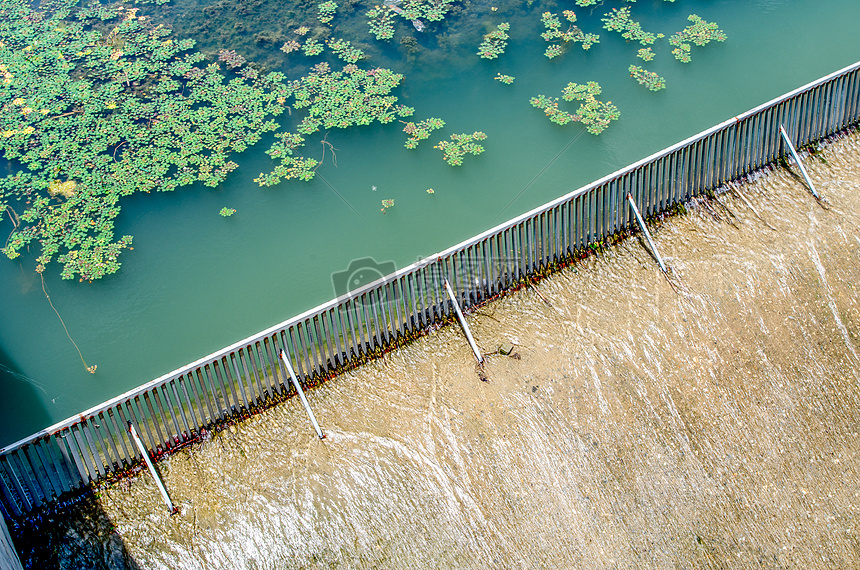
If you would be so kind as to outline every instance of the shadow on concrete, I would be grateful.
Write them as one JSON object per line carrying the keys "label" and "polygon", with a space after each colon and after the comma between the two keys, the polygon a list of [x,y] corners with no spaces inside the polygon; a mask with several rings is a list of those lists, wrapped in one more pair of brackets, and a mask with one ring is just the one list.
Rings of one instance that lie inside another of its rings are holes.
{"label": "shadow on concrete", "polygon": [[90,494],[73,503],[43,511],[24,521],[7,523],[23,568],[35,570],[143,570],[130,555],[121,536],[117,532],[113,524],[101,508],[94,494]]}
{"label": "shadow on concrete", "polygon": [[[59,569],[70,570],[100,570],[105,569],[142,570],[129,554],[122,539],[92,493],[86,492],[75,497],[63,497],[63,502],[40,509],[27,519],[5,521],[24,569],[43,570]],[[52,422],[45,408],[38,383],[27,377],[0,346],[0,418],[0,445],[7,445],[32,434],[31,425],[49,426]],[[67,465],[67,470],[74,473],[75,465]],[[18,417],[27,420],[18,422]]]}

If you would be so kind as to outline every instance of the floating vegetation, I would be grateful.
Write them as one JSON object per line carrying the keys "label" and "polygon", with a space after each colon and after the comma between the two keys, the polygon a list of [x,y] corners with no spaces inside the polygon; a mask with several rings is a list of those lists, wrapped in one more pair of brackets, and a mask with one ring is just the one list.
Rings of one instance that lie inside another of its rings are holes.
{"label": "floating vegetation", "polygon": [[505,52],[507,44],[508,36],[507,32],[510,28],[510,24],[505,22],[498,25],[496,29],[483,36],[483,42],[479,45],[477,54],[482,58],[487,59],[494,59]]}
{"label": "floating vegetation", "polygon": [[423,18],[429,21],[434,22],[443,20],[450,10],[450,6],[456,0],[404,0],[401,4],[400,0],[390,0],[386,3],[390,5],[400,4],[399,9],[399,15],[408,20],[414,21]]}
{"label": "floating vegetation", "polygon": [[449,164],[453,166],[462,166],[463,158],[466,154],[478,155],[484,152],[484,147],[474,141],[482,141],[487,138],[486,134],[479,131],[470,134],[452,134],[449,141],[441,141],[433,147],[443,151],[443,159]]}
{"label": "floating vegetation", "polygon": [[301,44],[294,40],[290,40],[285,42],[280,49],[283,52],[288,54],[298,50],[301,48]]}
{"label": "floating vegetation", "polygon": [[261,186],[274,186],[282,180],[298,179],[304,181],[312,180],[319,163],[316,159],[303,157],[295,155],[295,150],[305,145],[305,139],[300,135],[286,132],[274,135],[276,140],[266,152],[273,160],[279,160],[280,164],[270,173],[261,173],[259,177],[253,180]]}
{"label": "floating vegetation", "polygon": [[620,117],[620,111],[610,101],[605,103],[597,100],[597,95],[601,94],[601,88],[597,82],[591,81],[586,84],[569,83],[563,90],[562,99],[566,101],[582,101],[576,112],[572,114],[559,108],[558,98],[547,97],[543,95],[539,95],[530,99],[531,105],[544,111],[551,121],[560,125],[564,125],[574,121],[581,122],[585,125],[588,132],[595,135],[602,133],[609,125],[611,121],[616,120]]}
{"label": "floating vegetation", "polygon": [[365,13],[369,20],[369,25],[370,33],[378,40],[390,40],[394,34],[393,20],[395,12],[389,6],[385,5],[380,6],[378,5]]}
{"label": "floating vegetation", "polygon": [[237,210],[230,208],[224,207],[220,210],[219,214],[223,217],[230,217],[235,214]]}
{"label": "floating vegetation", "polygon": [[414,109],[397,104],[397,98],[388,94],[402,81],[403,76],[383,68],[365,70],[351,64],[345,66],[342,71],[333,72],[327,63],[316,64],[308,75],[292,83],[295,110],[308,108],[308,114],[297,127],[298,132],[308,136],[322,128],[345,128],[355,125],[368,125],[376,121],[384,124],[392,122],[398,117],[407,117],[413,115]]}
{"label": "floating vegetation", "polygon": [[644,61],[649,62],[653,60],[656,55],[650,47],[646,48],[642,48],[637,51],[637,56]]}
{"label": "floating vegetation", "polygon": [[563,90],[562,98],[566,101],[578,100],[582,102],[575,114],[584,125],[589,133],[598,135],[609,126],[610,121],[620,119],[620,113],[615,105],[610,101],[604,103],[595,98],[602,93],[602,89],[596,81],[590,81],[586,84],[569,83]]}
{"label": "floating vegetation", "polygon": [[224,62],[228,68],[233,69],[239,68],[244,65],[247,61],[245,58],[238,54],[233,50],[227,50],[223,49],[219,51],[219,61]]}
{"label": "floating vegetation", "polygon": [[648,71],[640,66],[630,65],[628,69],[632,77],[634,77],[640,85],[645,85],[650,91],[658,91],[666,87],[665,79],[656,73]]}
{"label": "floating vegetation", "polygon": [[561,125],[565,125],[578,119],[572,114],[560,109],[558,105],[558,98],[548,97],[542,94],[530,99],[530,103],[532,106],[543,110],[551,122]]}
{"label": "floating vegetation", "polygon": [[563,46],[559,44],[554,44],[547,47],[544,54],[548,59],[552,59],[559,56],[563,54]]}
{"label": "floating vegetation", "polygon": [[381,212],[386,214],[386,210],[390,208],[394,207],[394,199],[384,199],[380,202],[382,203],[382,207]]}
{"label": "floating vegetation", "polygon": [[348,63],[354,63],[365,58],[365,55],[363,51],[352,46],[350,42],[342,39],[329,39],[326,43],[331,51],[340,59]]}
{"label": "floating vegetation", "polygon": [[70,198],[74,195],[74,191],[77,185],[75,181],[71,180],[64,182],[60,182],[58,179],[50,183],[47,189],[49,195],[54,196],[60,195],[66,198]]}
{"label": "floating vegetation", "polygon": [[318,5],[318,19],[321,23],[325,24],[331,22],[333,19],[339,5],[331,0],[326,0],[328,1],[323,2]]}
{"label": "floating vegetation", "polygon": [[305,55],[310,57],[318,55],[324,51],[324,44],[316,40],[315,38],[309,37],[302,46],[302,50]]}
{"label": "floating vegetation", "polygon": [[704,46],[713,41],[724,42],[727,38],[726,34],[719,29],[716,23],[708,22],[704,20],[697,15],[691,14],[687,19],[693,23],[680,32],[672,35],[669,39],[669,44],[677,47],[672,51],[675,58],[684,63],[689,63],[691,60],[691,43],[700,46]]}
{"label": "floating vegetation", "polygon": [[409,149],[417,148],[419,141],[427,139],[432,131],[444,127],[445,123],[442,119],[431,117],[418,123],[410,122],[405,123],[405,127],[403,129],[409,136],[404,146]]}
{"label": "floating vegetation", "polygon": [[645,32],[642,28],[640,23],[633,21],[630,17],[630,7],[614,8],[611,13],[607,13],[602,20],[604,23],[604,29],[621,33],[622,37],[629,41],[637,41],[643,45],[652,45],[657,39],[665,37],[662,33],[657,33]]}
{"label": "floating vegetation", "polygon": [[425,24],[420,20],[423,18],[431,22],[442,21],[450,10],[450,6],[455,0],[387,0],[381,5],[376,5],[364,14],[369,18],[368,23],[371,34],[378,40],[390,40],[394,34],[393,18],[395,14],[410,21],[416,30],[421,31],[425,30]]}
{"label": "floating vegetation", "polygon": [[425,191],[429,194],[433,194],[435,193],[433,189],[431,188],[429,188]]}
{"label": "floating vegetation", "polygon": [[[594,44],[599,42],[599,35],[588,33],[584,33],[574,24],[577,20],[575,13],[570,10],[566,10],[562,12],[569,25],[567,31],[561,31],[562,24],[557,15],[550,12],[544,12],[541,17],[545,30],[541,35],[544,40],[548,42],[559,40],[565,43],[572,42],[581,43],[584,50],[588,50]],[[562,54],[564,50],[562,44],[553,44],[546,49],[545,56],[551,59]]]}
{"label": "floating vegetation", "polygon": [[[291,90],[278,72],[258,76],[256,71],[228,79],[217,63],[198,68],[205,56],[191,51],[195,41],[170,39],[170,31],[136,15],[137,10],[88,4],[69,19],[74,2],[61,0],[35,10],[24,0],[0,0],[0,58],[4,89],[0,91],[0,119],[5,129],[0,138],[0,152],[13,166],[13,172],[0,179],[0,216],[9,215],[18,221],[2,252],[12,260],[28,249],[36,252],[36,265],[44,269],[54,260],[62,265],[61,278],[93,281],[118,271],[120,253],[131,246],[132,236],[115,237],[114,221],[120,212],[120,198],[137,192],[168,191],[198,182],[214,188],[238,165],[229,158],[259,141],[262,134],[278,128],[274,118],[282,113]],[[230,67],[244,65],[243,58],[228,50],[218,56]]]}
{"label": "floating vegetation", "polygon": [[[120,211],[120,198],[136,192],[167,191],[196,183],[215,188],[238,166],[231,158],[259,141],[264,133],[278,130],[276,118],[291,106],[307,113],[295,126],[277,136],[267,152],[277,165],[254,180],[265,187],[287,180],[311,180],[322,161],[298,155],[307,135],[326,129],[390,122],[411,117],[414,111],[391,94],[404,77],[385,68],[363,69],[355,65],[367,56],[345,38],[327,37],[328,25],[341,7],[333,0],[308,5],[296,21],[310,24],[261,35],[254,41],[285,52],[319,56],[327,50],[345,63],[339,72],[324,63],[315,66],[302,78],[288,83],[280,73],[261,73],[262,66],[248,62],[249,49],[212,48],[210,58],[194,51],[195,41],[173,39],[169,30],[137,15],[136,8],[92,2],[78,7],[76,0],[53,0],[36,10],[24,0],[0,0],[0,152],[12,169],[0,182],[0,221],[10,216],[14,228],[1,252],[13,259],[30,250],[40,268],[58,262],[64,279],[94,280],[118,271],[120,253],[131,246],[132,236],[115,236],[114,222]],[[562,100],[581,102],[575,113],[559,109],[559,98],[537,97],[531,100],[555,123],[583,122],[590,133],[599,134],[620,114],[612,104],[598,101],[599,85],[567,87]],[[379,40],[391,40],[395,15],[406,19],[420,32],[426,22],[441,21],[451,10],[454,0],[387,0],[367,11],[371,33]],[[600,36],[581,32],[574,11],[564,10],[561,15],[542,13],[547,58],[559,57],[573,41],[588,50]],[[691,46],[726,40],[717,26],[691,14],[689,26],[669,39],[678,60],[689,61]],[[644,32],[625,6],[606,15],[603,27],[647,46],[663,35]],[[464,155],[483,152],[484,133],[454,135],[436,146],[450,165],[461,165]],[[504,21],[483,37],[477,55],[494,60],[506,51],[511,23]],[[446,123],[432,117],[419,122],[404,122],[405,148],[414,148]],[[652,91],[665,88],[665,79],[633,65],[629,72]],[[654,60],[654,51],[645,46],[637,54],[644,62]],[[515,78],[498,72],[495,79],[510,86]],[[577,6],[594,6],[598,1],[577,0]],[[418,45],[410,35],[401,44]]]}

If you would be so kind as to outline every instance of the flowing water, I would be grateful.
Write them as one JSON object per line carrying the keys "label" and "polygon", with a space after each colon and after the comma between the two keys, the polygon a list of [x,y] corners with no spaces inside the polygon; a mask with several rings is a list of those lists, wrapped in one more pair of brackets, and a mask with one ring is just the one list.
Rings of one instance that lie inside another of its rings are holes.
{"label": "flowing water", "polygon": [[633,237],[537,285],[477,309],[468,319],[479,345],[488,353],[511,343],[515,354],[487,356],[488,383],[479,380],[466,338],[456,326],[447,326],[380,360],[330,381],[308,394],[327,439],[318,440],[296,398],[166,459],[158,466],[180,514],[170,517],[148,472],[102,489],[99,496],[55,522],[17,530],[19,544],[37,567],[126,567],[147,569],[284,568],[844,568],[860,566],[860,434],[860,209],[860,136],[851,135],[806,162],[829,210],[815,202],[794,170],[776,169],[740,187],[754,209],[727,193],[710,202],[690,204],[686,214],[668,219],[654,232],[656,246],[673,271],[675,288],[664,278],[639,237]]}
{"label": "flowing water", "polygon": [[[394,94],[417,111],[414,118],[441,117],[447,124],[416,150],[402,148],[406,138],[399,123],[332,131],[326,136],[333,149],[311,183],[291,181],[274,188],[258,188],[252,179],[275,164],[264,153],[269,139],[234,159],[241,166],[219,189],[187,188],[171,194],[135,195],[123,201],[116,233],[135,235],[134,250],[123,253],[120,273],[93,284],[62,281],[51,267],[44,278],[53,303],[88,365],[98,365],[95,376],[88,373],[42,290],[33,255],[0,262],[0,441],[3,446],[334,297],[331,273],[346,270],[350,260],[369,256],[401,267],[440,250],[808,82],[858,61],[860,5],[856,0],[720,0],[640,1],[629,6],[645,30],[669,35],[686,27],[691,12],[718,24],[729,40],[693,50],[691,64],[676,62],[665,38],[654,45],[656,60],[646,64],[635,56],[640,45],[602,29],[601,16],[626,2],[608,0],[588,10],[553,1],[457,1],[454,15],[418,33],[407,22],[399,22],[392,46],[383,48],[368,33],[364,13],[371,3],[342,3],[331,35],[353,41],[372,56],[367,66],[388,66],[406,77]],[[156,16],[176,29],[176,37],[194,37],[209,54],[228,47],[296,78],[316,61],[278,51],[282,41],[293,38],[299,10],[315,11],[315,3],[256,0],[176,0],[157,8]],[[553,125],[528,99],[540,94],[558,98],[567,82],[599,81],[603,100],[612,100],[622,117],[598,138],[586,133],[581,124]],[[576,46],[556,60],[545,59],[540,14],[546,10],[556,13],[574,7],[584,32],[600,33],[601,41],[586,53]],[[466,157],[463,167],[449,167],[431,145],[454,134],[486,131],[485,154]],[[507,52],[496,61],[481,60],[475,53],[483,35],[503,20],[512,23]],[[654,94],[632,81],[626,68],[637,63],[666,77],[667,89]],[[322,155],[321,133],[307,143],[309,157]],[[293,130],[303,111],[283,117],[284,129]],[[498,72],[517,76],[512,86],[493,80]],[[395,199],[396,206],[380,214],[382,199]],[[223,206],[237,209],[228,220],[217,214]]]}

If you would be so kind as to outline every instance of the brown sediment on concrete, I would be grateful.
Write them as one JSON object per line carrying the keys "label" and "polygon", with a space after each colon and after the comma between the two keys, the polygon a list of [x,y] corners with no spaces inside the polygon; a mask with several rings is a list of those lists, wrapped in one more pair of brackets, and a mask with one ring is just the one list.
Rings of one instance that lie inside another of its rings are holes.
{"label": "brown sediment on concrete", "polygon": [[[180,514],[170,518],[149,475],[135,477],[100,491],[95,517],[110,524],[61,523],[122,539],[123,561],[144,568],[543,568],[674,567],[707,568],[860,568],[860,291],[860,139],[854,135],[807,159],[806,166],[831,209],[818,205],[792,170],[776,169],[741,188],[758,215],[742,200],[727,193],[665,222],[653,236],[676,281],[672,287],[636,236],[536,285],[482,307],[468,317],[474,336],[484,352],[510,347],[519,358],[497,354],[486,359],[487,382],[479,381],[471,351],[461,331],[452,325],[317,388],[307,395],[328,438],[318,441],[297,399],[271,409],[167,459],[159,468]],[[88,549],[102,548],[104,561],[118,545],[88,537]],[[56,556],[72,566],[74,552]]]}

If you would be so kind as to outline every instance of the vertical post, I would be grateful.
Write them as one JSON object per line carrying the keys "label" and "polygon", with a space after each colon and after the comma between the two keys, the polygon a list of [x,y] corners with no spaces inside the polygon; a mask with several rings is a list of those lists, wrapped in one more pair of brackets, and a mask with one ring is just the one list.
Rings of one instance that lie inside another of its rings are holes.
{"label": "vertical post", "polygon": [[302,388],[296,376],[292,366],[283,349],[280,349],[280,358],[284,363],[290,376],[292,382],[309,417],[314,428],[319,438],[324,439],[325,437],[313,413],[305,396]]}
{"label": "vertical post", "polygon": [[474,340],[467,323],[456,299],[452,289],[447,279],[445,279],[444,284],[448,295],[453,304],[456,314],[471,347],[479,364],[483,365],[484,358],[480,353]]}
{"label": "vertical post", "polygon": [[667,275],[667,270],[653,242],[649,232],[631,195],[629,192],[626,196],[630,204],[639,225],[645,236],[650,248],[654,255],[663,273]]}
{"label": "vertical post", "polygon": [[790,153],[794,159],[814,197],[818,200],[820,200],[820,196],[815,189],[808,174],[799,157],[783,125],[780,125],[779,129],[781,134],[789,149]]}
{"label": "vertical post", "polygon": [[128,420],[128,430],[135,444],[142,456],[155,481],[158,488],[165,502],[169,509],[171,514],[177,513],[178,509],[174,506],[162,482],[160,477],[156,471],[142,442],[132,422]]}

